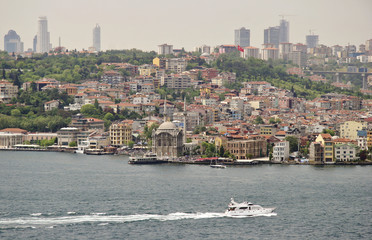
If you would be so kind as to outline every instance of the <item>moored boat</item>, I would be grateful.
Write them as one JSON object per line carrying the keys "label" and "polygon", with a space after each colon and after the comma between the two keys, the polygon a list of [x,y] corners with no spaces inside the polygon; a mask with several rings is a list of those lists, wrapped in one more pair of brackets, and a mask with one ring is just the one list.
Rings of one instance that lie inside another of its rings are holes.
{"label": "moored boat", "polygon": [[228,216],[252,216],[266,214],[272,213],[275,209],[276,208],[264,208],[260,205],[256,205],[250,202],[246,202],[240,203],[235,202],[233,198],[231,198],[231,201],[225,213]]}
{"label": "moored boat", "polygon": [[167,163],[168,161],[168,159],[159,159],[155,153],[150,152],[148,153],[147,153],[142,156],[136,156],[130,157],[128,163],[133,164],[152,164]]}

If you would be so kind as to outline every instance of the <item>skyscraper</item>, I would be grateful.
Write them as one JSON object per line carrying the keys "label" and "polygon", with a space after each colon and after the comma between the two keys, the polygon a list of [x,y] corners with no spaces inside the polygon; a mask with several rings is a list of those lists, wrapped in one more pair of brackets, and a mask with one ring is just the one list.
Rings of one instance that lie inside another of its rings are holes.
{"label": "skyscraper", "polygon": [[9,53],[19,53],[23,52],[23,42],[21,42],[20,36],[13,30],[9,30],[8,35],[7,33],[4,37],[4,50],[8,52]]}
{"label": "skyscraper", "polygon": [[289,43],[289,22],[283,19],[281,21],[280,19],[279,34],[279,43]]}
{"label": "skyscraper", "polygon": [[48,24],[47,19],[44,15],[43,17],[39,17],[38,24],[37,43],[36,52],[41,53],[49,52],[49,50],[51,50],[50,38],[50,34],[48,31]]}
{"label": "skyscraper", "polygon": [[274,44],[277,49],[279,45],[279,37],[280,27],[278,26],[276,27],[269,27],[269,28],[264,30],[264,44]]}
{"label": "skyscraper", "polygon": [[250,46],[250,30],[243,27],[239,29],[236,29],[235,32],[235,45],[238,45],[242,47],[246,47]]}
{"label": "skyscraper", "polygon": [[308,48],[314,48],[318,46],[319,36],[317,35],[307,35],[306,38],[306,44]]}
{"label": "skyscraper", "polygon": [[93,29],[93,45],[94,49],[98,52],[101,51],[101,40],[100,27],[97,23],[96,25]]}

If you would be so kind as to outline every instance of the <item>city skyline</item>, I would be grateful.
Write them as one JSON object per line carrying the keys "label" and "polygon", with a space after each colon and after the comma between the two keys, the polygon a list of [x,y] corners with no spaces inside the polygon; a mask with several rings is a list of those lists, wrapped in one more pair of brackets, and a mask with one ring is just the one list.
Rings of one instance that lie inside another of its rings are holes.
{"label": "city skyline", "polygon": [[[68,49],[87,49],[92,46],[92,28],[97,22],[101,27],[101,50],[135,48],[148,51],[157,50],[157,45],[166,43],[173,45],[175,49],[184,47],[189,52],[196,47],[204,44],[212,46],[234,43],[234,29],[238,29],[243,26],[251,31],[251,46],[262,48],[263,41],[263,30],[271,26],[277,26],[282,18],[281,14],[290,24],[290,43],[305,43],[310,29],[320,38],[319,44],[331,45],[364,44],[367,39],[372,39],[372,16],[368,13],[372,6],[372,2],[367,0],[361,0],[356,3],[352,1],[304,1],[300,2],[291,0],[275,1],[252,1],[234,0],[226,4],[216,4],[216,1],[197,1],[180,2],[176,4],[169,0],[135,2],[127,1],[111,1],[110,5],[102,1],[94,0],[89,2],[89,6],[83,1],[74,1],[68,0],[61,4],[43,0],[31,1],[19,1],[1,0],[0,6],[4,11],[0,18],[1,23],[0,32],[3,36],[11,29],[17,32],[24,43],[24,50],[32,48],[32,41],[37,32],[38,18],[45,15],[48,20],[48,30],[50,34],[50,41],[53,46],[57,46],[59,37],[61,37],[62,45]],[[247,15],[246,8],[256,8]]]}

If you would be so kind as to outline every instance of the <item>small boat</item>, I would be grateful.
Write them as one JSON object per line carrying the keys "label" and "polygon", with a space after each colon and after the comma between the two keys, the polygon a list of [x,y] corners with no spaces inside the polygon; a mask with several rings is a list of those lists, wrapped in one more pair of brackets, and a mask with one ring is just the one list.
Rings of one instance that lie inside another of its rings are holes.
{"label": "small boat", "polygon": [[85,150],[89,148],[90,144],[90,142],[88,141],[83,141],[79,144],[78,145],[78,149],[74,152],[83,154],[85,151]]}
{"label": "small boat", "polygon": [[150,152],[148,153],[147,153],[142,156],[136,156],[130,157],[128,163],[133,164],[152,164],[167,163],[168,161],[168,159],[159,159],[155,153]]}
{"label": "small boat", "polygon": [[229,203],[228,208],[225,213],[226,216],[252,216],[271,213],[276,209],[274,208],[263,208],[263,207],[259,205],[255,205],[250,202],[246,202],[240,203],[235,202],[233,198],[231,198],[231,202]]}
{"label": "small boat", "polygon": [[223,169],[227,167],[225,165],[217,164],[213,164],[215,165],[210,165],[210,167],[215,168],[219,168]]}
{"label": "small boat", "polygon": [[222,164],[218,164],[217,161],[217,160],[216,158],[215,164],[210,164],[210,167],[215,168],[225,169],[226,167],[226,166]]}

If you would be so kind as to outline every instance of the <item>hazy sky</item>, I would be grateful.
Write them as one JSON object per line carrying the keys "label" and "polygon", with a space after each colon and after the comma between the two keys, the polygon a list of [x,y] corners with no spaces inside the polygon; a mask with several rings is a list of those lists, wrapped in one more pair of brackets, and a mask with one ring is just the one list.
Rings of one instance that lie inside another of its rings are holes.
{"label": "hazy sky", "polygon": [[[205,45],[234,44],[234,30],[243,26],[251,30],[251,46],[260,47],[263,42],[263,29],[272,26],[277,26],[281,17],[278,15],[285,14],[290,23],[290,42],[296,43],[300,42],[305,43],[305,37],[312,28],[319,37],[320,43],[331,46],[337,44],[342,45],[353,44],[358,45],[372,38],[372,0],[182,0],[36,0],[0,0],[0,33],[2,37],[11,29],[15,30],[20,36],[24,44],[25,50],[32,47],[32,41],[37,31],[38,16],[48,16],[48,28],[53,46],[57,46],[59,36],[63,45],[69,49],[86,49],[92,45],[92,30],[97,22],[101,27],[101,46],[103,50],[112,49],[127,49],[136,48],[144,50],[157,50],[157,45],[165,43],[171,44],[176,48],[183,47],[187,50],[193,50],[195,46]],[[2,42],[0,49],[4,47]]]}

